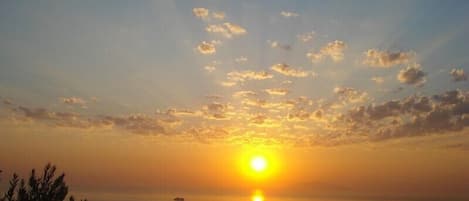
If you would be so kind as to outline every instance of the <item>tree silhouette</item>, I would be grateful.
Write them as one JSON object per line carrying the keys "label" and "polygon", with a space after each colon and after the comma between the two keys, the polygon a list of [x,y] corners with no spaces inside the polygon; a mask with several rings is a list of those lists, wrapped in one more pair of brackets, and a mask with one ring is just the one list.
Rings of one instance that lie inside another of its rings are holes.
{"label": "tree silhouette", "polygon": [[[17,174],[13,174],[13,176],[9,183],[9,187],[7,191],[1,199],[0,197],[0,201],[64,201],[68,193],[68,187],[64,180],[65,174],[63,173],[57,177],[55,177],[56,167],[51,165],[52,164],[47,164],[42,172],[42,176],[38,177],[36,173],[35,169],[32,169],[31,174],[28,180],[27,185],[24,179],[20,180]],[[74,197],[70,196],[69,201],[75,201]],[[86,199],[81,201],[87,201]]]}

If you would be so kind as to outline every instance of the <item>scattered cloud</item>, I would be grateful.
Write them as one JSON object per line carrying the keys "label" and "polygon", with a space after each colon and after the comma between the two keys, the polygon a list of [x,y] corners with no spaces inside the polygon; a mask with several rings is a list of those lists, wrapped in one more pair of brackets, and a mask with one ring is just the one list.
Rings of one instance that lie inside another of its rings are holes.
{"label": "scattered cloud", "polygon": [[311,41],[314,37],[315,33],[314,31],[310,32],[309,32],[297,35],[298,40],[299,40],[306,43],[307,42]]}
{"label": "scattered cloud", "polygon": [[458,90],[453,90],[430,97],[424,96],[412,96],[397,100],[388,101],[381,104],[375,104],[367,106],[360,106],[349,111],[346,118],[349,123],[350,129],[360,130],[365,133],[369,133],[369,139],[373,141],[376,140],[383,140],[396,138],[422,136],[430,134],[438,134],[440,135],[460,131],[469,125],[469,93]]}
{"label": "scattered cloud", "polygon": [[334,93],[338,95],[340,95],[339,96],[341,100],[353,103],[363,102],[367,100],[368,96],[369,95],[365,92],[360,91],[356,89],[349,87],[335,87],[334,89]]}
{"label": "scattered cloud", "polygon": [[233,71],[228,73],[227,76],[228,80],[232,81],[233,82],[243,82],[247,80],[260,80],[269,79],[273,78],[273,75],[265,71],[257,71],[259,72],[248,70],[244,70],[246,71]]}
{"label": "scattered cloud", "polygon": [[426,73],[422,71],[422,70],[419,64],[412,64],[414,65],[410,65],[403,69],[398,72],[397,78],[400,82],[405,84],[417,86],[423,86],[423,85],[426,81]]}
{"label": "scattered cloud", "polygon": [[406,64],[408,63],[415,58],[415,52],[411,51],[405,52],[393,52],[383,51],[375,49],[369,49],[364,53],[365,57],[364,56],[363,64],[368,65],[374,67],[379,67],[386,68],[401,64]]}
{"label": "scattered cloud", "polygon": [[212,19],[219,20],[224,20],[225,18],[225,13],[220,11],[210,11],[209,9],[200,7],[198,8],[193,8],[192,12],[194,13],[192,14],[198,18],[208,21]]}
{"label": "scattered cloud", "polygon": [[371,79],[374,83],[379,84],[385,83],[384,82],[384,78],[382,77],[372,77]]}
{"label": "scattered cloud", "polygon": [[242,27],[238,25],[231,23],[225,22],[227,23],[220,24],[216,24],[208,25],[205,30],[208,32],[213,33],[217,33],[222,35],[227,38],[231,38],[234,36],[239,35],[243,35],[247,33],[247,31]]}
{"label": "scattered cloud", "polygon": [[81,98],[75,97],[63,97],[65,98],[61,98],[62,102],[66,104],[75,105],[75,104],[79,105],[83,105],[86,104],[86,101]]}
{"label": "scattered cloud", "polygon": [[284,96],[289,93],[289,90],[284,88],[270,88],[272,89],[267,89],[265,90],[267,93],[271,95]]}
{"label": "scattered cloud", "polygon": [[450,72],[450,74],[455,82],[464,81],[465,81],[469,78],[467,78],[467,74],[465,73],[463,69],[452,69]]}
{"label": "scattered cloud", "polygon": [[225,17],[225,13],[223,12],[218,12],[214,11],[213,13],[212,11],[212,17],[215,19],[219,20],[223,20]]}
{"label": "scattered cloud", "polygon": [[227,87],[232,87],[236,85],[237,83],[238,82],[230,81],[224,81],[220,83],[222,84],[220,85]]}
{"label": "scattered cloud", "polygon": [[275,41],[267,40],[267,43],[271,46],[269,47],[282,49],[287,51],[291,50],[291,46],[286,44],[281,44],[277,41]]}
{"label": "scattered cloud", "polygon": [[280,14],[281,15],[286,18],[292,18],[297,17],[300,15],[298,14],[293,12],[285,11],[281,11]]}
{"label": "scattered cloud", "polygon": [[212,65],[208,65],[204,66],[204,69],[208,72],[210,73],[216,70],[216,66]]}
{"label": "scattered cloud", "polygon": [[194,16],[195,16],[202,19],[207,19],[209,15],[209,10],[205,8],[193,8],[193,11],[192,9]]}
{"label": "scattered cloud", "polygon": [[286,64],[281,63],[279,64],[275,64],[271,66],[271,68],[272,70],[284,75],[288,76],[297,77],[306,77],[310,75],[310,72],[302,71],[304,70],[294,69],[290,67],[290,66]]}
{"label": "scattered cloud", "polygon": [[313,63],[317,63],[321,61],[325,58],[330,57],[334,62],[338,62],[343,60],[344,56],[344,51],[347,46],[343,41],[336,40],[334,41],[329,43],[321,48],[319,52],[313,53],[314,52],[307,53],[306,57],[310,58]]}
{"label": "scattered cloud", "polygon": [[248,59],[246,57],[242,56],[235,59],[236,64],[237,63],[242,63],[247,62]]}
{"label": "scattered cloud", "polygon": [[233,94],[232,96],[237,98],[241,97],[245,97],[256,96],[257,94],[255,92],[247,90],[243,90],[245,91],[238,91],[234,93]]}
{"label": "scattered cloud", "polygon": [[238,25],[231,23],[227,22],[223,24],[230,32],[231,33],[235,35],[241,35],[247,33],[247,31],[242,27]]}
{"label": "scattered cloud", "polygon": [[220,44],[220,42],[218,41],[213,41],[209,42],[203,41],[197,46],[197,49],[200,53],[208,55],[217,53],[216,52],[216,47],[214,46]]}

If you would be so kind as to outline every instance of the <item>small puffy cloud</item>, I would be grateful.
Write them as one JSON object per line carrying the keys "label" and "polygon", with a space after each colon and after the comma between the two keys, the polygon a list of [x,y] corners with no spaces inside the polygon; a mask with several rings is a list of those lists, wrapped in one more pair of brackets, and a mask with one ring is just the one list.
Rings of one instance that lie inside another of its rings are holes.
{"label": "small puffy cloud", "polygon": [[365,57],[363,61],[363,64],[368,65],[374,67],[381,67],[386,68],[391,67],[395,65],[402,64],[406,64],[410,62],[415,56],[415,52],[411,51],[405,52],[394,52],[382,51],[375,49],[369,49],[364,53]]}
{"label": "small puffy cloud", "polygon": [[334,89],[334,93],[336,93],[342,100],[354,103],[358,102],[362,102],[366,100],[368,96],[369,95],[365,92],[360,91],[356,89],[349,87],[335,87]]}
{"label": "small puffy cloud", "polygon": [[281,11],[280,14],[281,15],[286,18],[290,18],[297,17],[300,15],[298,14],[293,12],[285,11]]}
{"label": "small puffy cloud", "polygon": [[315,34],[314,30],[313,32],[310,32],[297,35],[298,40],[302,41],[303,42],[308,42],[312,40]]}
{"label": "small puffy cloud", "polygon": [[468,78],[463,69],[452,69],[449,74],[452,76],[454,82],[455,80],[455,82],[462,81],[466,81]]}
{"label": "small puffy cloud", "polygon": [[217,41],[205,42],[207,41],[202,41],[197,47],[197,49],[200,53],[208,55],[217,53],[216,52],[216,47],[214,46],[220,44],[221,43]]}
{"label": "small puffy cloud", "polygon": [[193,11],[192,9],[194,16],[195,16],[202,19],[207,19],[209,16],[209,10],[205,8],[193,8]]}
{"label": "small puffy cloud", "polygon": [[311,74],[308,72],[297,69],[294,69],[289,66],[290,65],[284,64],[274,64],[271,68],[272,70],[284,75],[288,76],[297,77],[306,77]]}
{"label": "small puffy cloud", "polygon": [[342,61],[344,57],[344,51],[347,46],[343,41],[336,40],[334,41],[329,43],[321,48],[319,52],[315,53],[311,52],[306,55],[309,59],[310,58],[313,63],[321,62],[324,58],[329,57],[333,60],[331,61],[337,62]]}
{"label": "small puffy cloud", "polygon": [[243,63],[247,61],[248,59],[246,57],[242,56],[235,59],[236,64],[237,63]]}
{"label": "small puffy cloud", "polygon": [[426,73],[422,71],[422,70],[419,64],[413,64],[415,65],[410,65],[408,66],[404,69],[400,70],[397,76],[397,79],[402,83],[410,85],[418,86],[422,86],[426,81]]}
{"label": "small puffy cloud", "polygon": [[284,88],[270,88],[272,89],[268,89],[264,90],[269,94],[272,95],[283,96],[289,93],[289,90]]}
{"label": "small puffy cloud", "polygon": [[276,48],[282,49],[287,51],[290,50],[291,50],[291,46],[286,44],[281,44],[277,41],[275,41],[267,40],[267,43],[271,46],[269,47]]}
{"label": "small puffy cloud", "polygon": [[382,77],[372,77],[371,79],[374,83],[378,84],[382,84],[384,82],[384,78]]}
{"label": "small puffy cloud", "polygon": [[212,65],[208,65],[204,66],[204,69],[208,72],[210,73],[216,70],[216,66]]}

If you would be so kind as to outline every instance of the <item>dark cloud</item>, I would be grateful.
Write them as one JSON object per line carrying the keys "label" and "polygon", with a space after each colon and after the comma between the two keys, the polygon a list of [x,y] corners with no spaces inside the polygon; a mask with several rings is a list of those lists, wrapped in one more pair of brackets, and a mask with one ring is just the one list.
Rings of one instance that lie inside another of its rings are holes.
{"label": "dark cloud", "polygon": [[426,73],[422,71],[420,65],[416,64],[415,65],[411,65],[401,70],[397,76],[397,79],[402,83],[410,85],[419,86],[423,86],[423,85],[426,81]]}

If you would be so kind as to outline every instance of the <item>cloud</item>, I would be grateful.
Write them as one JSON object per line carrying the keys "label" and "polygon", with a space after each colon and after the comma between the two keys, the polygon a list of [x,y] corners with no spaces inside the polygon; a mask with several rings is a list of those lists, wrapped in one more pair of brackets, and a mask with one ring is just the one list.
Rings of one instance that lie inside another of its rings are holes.
{"label": "cloud", "polygon": [[273,75],[265,71],[259,71],[259,72],[248,70],[244,70],[246,71],[233,71],[228,73],[227,76],[228,80],[234,82],[243,82],[247,80],[260,80],[269,79],[273,78]]}
{"label": "cloud", "polygon": [[237,83],[238,82],[230,81],[224,81],[220,83],[222,84],[221,85],[225,87],[232,87],[236,85]]}
{"label": "cloud", "polygon": [[312,114],[303,110],[295,110],[297,111],[292,111],[287,115],[287,119],[290,121],[305,121],[310,119],[311,115]]}
{"label": "cloud", "polygon": [[288,76],[297,77],[306,77],[311,73],[304,71],[300,70],[291,68],[289,65],[281,63],[282,64],[274,64],[271,68],[272,70],[284,75]]}
{"label": "cloud", "polygon": [[422,71],[422,70],[419,64],[413,64],[415,65],[410,65],[408,66],[404,69],[400,70],[397,76],[397,79],[402,83],[410,85],[418,86],[422,86],[426,81],[426,73]]}
{"label": "cloud", "polygon": [[306,43],[307,42],[311,41],[314,37],[315,33],[314,31],[310,32],[309,32],[297,35],[298,40],[299,40]]}
{"label": "cloud", "polygon": [[463,69],[452,69],[450,72],[450,74],[455,82],[464,81],[468,80],[467,79],[467,73],[466,75]]}
{"label": "cloud", "polygon": [[335,87],[334,90],[334,94],[335,92],[339,96],[341,100],[353,103],[362,102],[366,101],[368,97],[368,94],[365,92],[360,91],[350,87]]}
{"label": "cloud", "polygon": [[329,43],[321,48],[319,52],[315,53],[311,52],[306,55],[309,59],[310,58],[313,63],[317,63],[323,60],[324,58],[329,57],[333,60],[331,61],[337,62],[342,61],[344,57],[344,51],[347,46],[343,41],[336,40],[334,41]]}
{"label": "cloud", "polygon": [[235,59],[236,64],[237,63],[243,63],[247,61],[248,59],[246,57],[242,56]]}
{"label": "cloud", "polygon": [[238,25],[232,23],[226,22],[227,23],[220,24],[216,24],[208,25],[205,30],[208,32],[213,33],[218,33],[222,35],[227,38],[231,38],[234,36],[239,35],[243,35],[247,33],[247,31],[242,27]]}
{"label": "cloud", "polygon": [[205,8],[193,8],[193,11],[192,9],[194,16],[195,16],[202,19],[207,19],[209,15],[209,10]]}
{"label": "cloud", "polygon": [[179,117],[183,116],[187,116],[194,117],[202,115],[200,111],[194,111],[186,109],[168,109],[166,112],[166,114]]}
{"label": "cloud", "polygon": [[232,34],[237,35],[241,35],[247,33],[247,31],[242,27],[238,25],[231,23],[227,22],[223,24]]}
{"label": "cloud", "polygon": [[378,84],[382,84],[384,82],[384,78],[382,77],[372,77],[371,79],[374,83]]}
{"label": "cloud", "polygon": [[209,42],[203,41],[197,46],[197,49],[200,53],[208,55],[217,53],[216,52],[216,48],[215,45],[220,44],[218,41],[213,41]]}
{"label": "cloud", "polygon": [[287,51],[291,50],[291,46],[286,44],[281,44],[277,41],[275,41],[267,40],[267,43],[271,46],[269,47],[282,49]]}
{"label": "cloud", "polygon": [[437,134],[441,135],[458,131],[460,131],[469,126],[469,93],[458,90],[452,90],[431,97],[423,96],[412,96],[397,100],[393,100],[378,104],[372,104],[368,106],[361,106],[350,110],[346,117],[350,130],[360,131],[369,134],[369,140],[384,140],[405,137],[411,137],[422,136],[430,134]]}
{"label": "cloud", "polygon": [[225,13],[223,12],[219,12],[213,11],[212,13],[212,17],[215,19],[219,20],[223,20],[225,17]]}
{"label": "cloud", "polygon": [[246,90],[244,91],[238,91],[234,93],[233,94],[232,96],[237,98],[244,97],[256,96],[257,94],[255,92]]}
{"label": "cloud", "polygon": [[289,90],[284,88],[273,88],[269,89],[265,89],[266,92],[271,95],[284,96],[289,93]]}
{"label": "cloud", "polygon": [[363,64],[368,65],[374,67],[381,67],[386,68],[394,66],[400,64],[406,64],[413,60],[415,56],[415,52],[411,51],[405,52],[394,52],[382,51],[375,49],[370,49],[365,52],[364,51],[365,58],[364,56]]}
{"label": "cloud", "polygon": [[78,105],[82,107],[86,107],[86,104],[87,102],[81,98],[77,97],[64,97],[62,98],[61,99],[62,103],[72,105]]}
{"label": "cloud", "polygon": [[291,18],[298,17],[299,15],[299,14],[292,12],[285,11],[281,11],[280,14],[281,15],[286,18]]}
{"label": "cloud", "polygon": [[212,65],[208,65],[204,66],[204,69],[208,72],[210,73],[216,70],[216,66]]}

